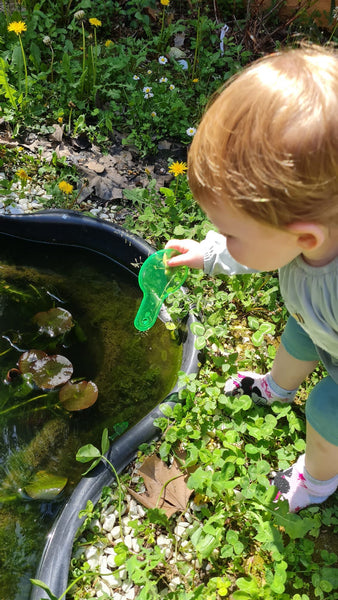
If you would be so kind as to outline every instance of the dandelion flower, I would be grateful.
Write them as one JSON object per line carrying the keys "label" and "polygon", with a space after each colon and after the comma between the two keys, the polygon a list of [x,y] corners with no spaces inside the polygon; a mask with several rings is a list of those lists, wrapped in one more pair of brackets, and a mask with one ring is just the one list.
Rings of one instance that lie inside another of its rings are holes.
{"label": "dandelion flower", "polygon": [[192,127],[189,127],[186,131],[186,132],[188,136],[192,137],[194,136],[196,132],[196,128]]}
{"label": "dandelion flower", "polygon": [[21,181],[26,182],[28,178],[28,176],[26,172],[23,168],[20,168],[16,173],[16,174],[19,178]]}
{"label": "dandelion flower", "polygon": [[145,86],[142,91],[143,91],[144,94],[150,94],[152,90],[152,88],[148,86]]}
{"label": "dandelion flower", "polygon": [[52,41],[51,43],[51,38],[47,35],[45,36],[44,36],[42,41],[43,41],[44,44],[48,46],[51,45]]}
{"label": "dandelion flower", "polygon": [[164,6],[168,6],[170,2],[170,0],[160,0],[160,3]]}
{"label": "dandelion flower", "polygon": [[169,167],[168,171],[175,177],[179,177],[177,176],[182,175],[187,171],[187,163],[183,162],[173,162]]}
{"label": "dandelion flower", "polygon": [[169,88],[171,91],[175,89],[175,85],[171,84],[169,87]]}
{"label": "dandelion flower", "polygon": [[154,111],[151,112],[151,117],[153,118],[157,116],[157,113]]}
{"label": "dandelion flower", "polygon": [[99,19],[95,18],[90,18],[89,21],[90,24],[95,27],[100,27],[102,26],[102,22]]}
{"label": "dandelion flower", "polygon": [[84,19],[85,15],[85,14],[84,10],[80,10],[74,13],[74,17],[75,19],[80,21],[80,20]]}
{"label": "dandelion flower", "polygon": [[158,60],[159,63],[161,64],[165,64],[169,61],[168,60],[165,56],[160,56]]}
{"label": "dandelion flower", "polygon": [[27,30],[26,24],[22,21],[13,21],[13,22],[9,24],[7,28],[9,32],[15,32],[17,36],[18,35],[21,35],[21,33]]}
{"label": "dandelion flower", "polygon": [[70,184],[65,181],[61,181],[58,185],[59,189],[63,192],[68,195],[72,193],[74,188],[73,189],[73,185]]}
{"label": "dandelion flower", "polygon": [[114,43],[112,40],[108,39],[107,39],[105,43],[105,47],[109,47],[115,44]]}
{"label": "dandelion flower", "polygon": [[161,77],[159,80],[160,83],[166,83],[168,81],[167,77]]}
{"label": "dandelion flower", "polygon": [[200,80],[198,78],[194,78],[192,81],[194,83],[196,83]]}
{"label": "dandelion flower", "polygon": [[138,80],[141,78],[139,76],[135,74],[133,77],[133,80],[137,81]]}

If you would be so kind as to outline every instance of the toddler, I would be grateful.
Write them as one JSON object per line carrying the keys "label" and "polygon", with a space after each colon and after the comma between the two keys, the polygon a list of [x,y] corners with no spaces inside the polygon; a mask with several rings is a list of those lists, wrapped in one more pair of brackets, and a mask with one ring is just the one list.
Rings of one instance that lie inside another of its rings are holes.
{"label": "toddler", "polygon": [[289,503],[290,511],[294,512],[314,503],[321,503],[334,493],[338,485],[338,187],[337,182],[338,160],[338,55],[334,50],[310,46],[275,53],[258,60],[232,79],[217,95],[203,117],[189,152],[188,169],[189,182],[196,199],[219,232],[211,231],[201,243],[189,239],[169,241],[166,246],[177,250],[180,254],[167,261],[169,266],[187,265],[193,268],[203,268],[206,274],[232,274],[279,269],[280,289],[290,314],[271,372],[267,374],[240,373],[225,386],[228,394],[248,393],[256,403],[269,405],[274,402],[292,402],[301,383],[321,360],[328,373],[312,390],[306,404],[306,452],[289,469],[277,474],[274,483]]}

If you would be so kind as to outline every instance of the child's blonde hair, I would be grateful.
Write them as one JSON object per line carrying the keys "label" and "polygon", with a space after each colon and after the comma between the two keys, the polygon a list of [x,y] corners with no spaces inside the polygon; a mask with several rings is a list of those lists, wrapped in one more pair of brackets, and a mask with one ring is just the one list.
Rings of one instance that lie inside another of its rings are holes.
{"label": "child's blonde hair", "polygon": [[338,225],[338,193],[337,182],[338,160],[338,57],[336,51],[313,46],[292,49],[267,56],[257,61],[236,76],[221,90],[204,115],[189,152],[189,182],[196,199],[206,209],[209,203],[220,203],[225,200],[260,221],[282,228],[288,224],[303,221]]}

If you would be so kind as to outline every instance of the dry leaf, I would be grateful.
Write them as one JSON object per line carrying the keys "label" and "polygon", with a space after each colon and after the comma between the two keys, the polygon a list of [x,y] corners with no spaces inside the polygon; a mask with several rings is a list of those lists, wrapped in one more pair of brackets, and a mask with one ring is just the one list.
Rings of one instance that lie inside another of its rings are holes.
{"label": "dry leaf", "polygon": [[84,166],[97,173],[98,174],[100,174],[104,172],[105,168],[102,164],[96,161],[92,160],[93,161],[90,161],[86,164]]}
{"label": "dry leaf", "polygon": [[54,131],[49,137],[50,141],[57,142],[61,142],[63,137],[64,127],[64,125],[60,126],[59,124],[53,124],[52,126],[54,127]]}
{"label": "dry leaf", "polygon": [[192,493],[187,487],[186,482],[189,475],[181,472],[178,461],[175,459],[170,468],[160,459],[156,455],[152,455],[146,459],[138,471],[138,474],[143,478],[146,489],[146,493],[140,494],[129,488],[130,494],[142,504],[148,508],[159,508],[163,510],[168,518],[177,511],[185,511],[189,498]]}

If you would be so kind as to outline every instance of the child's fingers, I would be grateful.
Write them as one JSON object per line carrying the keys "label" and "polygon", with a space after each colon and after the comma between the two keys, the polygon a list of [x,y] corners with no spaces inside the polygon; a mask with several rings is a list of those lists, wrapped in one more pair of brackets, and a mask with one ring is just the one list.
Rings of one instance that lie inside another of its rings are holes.
{"label": "child's fingers", "polygon": [[169,248],[177,250],[180,253],[184,253],[188,252],[189,248],[189,244],[186,243],[192,241],[190,240],[185,240],[171,239],[173,240],[169,240],[165,246],[166,249]]}
{"label": "child's fingers", "polygon": [[169,241],[166,245],[166,248],[171,248],[176,250],[179,254],[170,258],[167,263],[169,267],[181,266],[185,265],[192,268],[203,268],[203,256],[200,249],[200,244],[193,240],[188,239],[178,240],[174,239]]}

